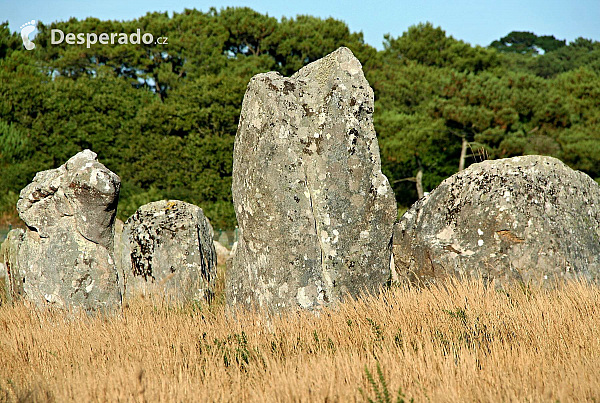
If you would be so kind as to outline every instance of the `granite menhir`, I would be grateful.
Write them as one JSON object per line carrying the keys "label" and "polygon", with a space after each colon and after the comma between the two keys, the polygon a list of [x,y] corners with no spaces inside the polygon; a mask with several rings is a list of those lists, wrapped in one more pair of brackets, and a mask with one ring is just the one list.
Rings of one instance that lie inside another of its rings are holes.
{"label": "granite menhir", "polygon": [[361,64],[347,47],[340,49],[306,66],[288,79],[275,72],[256,75],[251,79],[244,98],[238,131],[235,139],[232,188],[234,205],[240,232],[239,242],[228,273],[226,289],[228,305],[233,306],[256,306],[273,311],[302,308],[312,310],[335,304],[347,295],[356,296],[363,292],[375,293],[390,279],[391,237],[397,209],[394,195],[386,177],[382,174],[378,144],[372,118],[374,103],[373,91],[364,76]]}

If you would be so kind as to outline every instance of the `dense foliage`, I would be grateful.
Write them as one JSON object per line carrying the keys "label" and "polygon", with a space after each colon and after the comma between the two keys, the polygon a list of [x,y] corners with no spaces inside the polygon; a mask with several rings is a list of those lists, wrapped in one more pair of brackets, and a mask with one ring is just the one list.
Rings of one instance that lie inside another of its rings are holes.
{"label": "dense foliage", "polygon": [[[99,154],[100,161],[123,178],[119,215],[124,220],[142,204],[162,198],[174,198],[194,203],[203,208],[215,228],[231,228],[236,224],[231,198],[232,150],[241,105],[247,82],[256,73],[275,70],[287,75],[341,46],[348,46],[362,62],[376,95],[375,124],[380,141],[384,172],[393,184],[399,205],[408,206],[418,197],[412,180],[421,170],[425,192],[458,170],[462,143],[469,144],[466,165],[485,158],[499,158],[531,153],[553,155],[600,181],[600,43],[580,38],[568,44],[553,37],[515,31],[486,48],[473,47],[426,23],[414,26],[397,39],[386,35],[382,52],[365,44],[361,33],[352,33],[342,21],[304,16],[279,20],[244,7],[205,11],[187,10],[180,14],[150,13],[134,21],[71,20],[47,25],[37,23],[36,49],[26,52],[18,35],[10,32],[5,22],[0,28],[0,214],[13,214],[18,194],[37,171],[58,166],[81,149],[90,148]],[[75,33],[134,33],[138,28],[157,37],[168,37],[168,44],[84,45],[50,44],[52,28]]]}

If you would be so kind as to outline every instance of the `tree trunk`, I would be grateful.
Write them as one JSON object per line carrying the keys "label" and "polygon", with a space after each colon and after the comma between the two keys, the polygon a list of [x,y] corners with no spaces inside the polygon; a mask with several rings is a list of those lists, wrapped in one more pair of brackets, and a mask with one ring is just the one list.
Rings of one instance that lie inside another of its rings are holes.
{"label": "tree trunk", "polygon": [[419,199],[423,197],[424,195],[423,187],[422,182],[423,173],[422,169],[419,169],[416,176],[416,185],[418,196]]}
{"label": "tree trunk", "polygon": [[465,169],[465,162],[467,149],[468,143],[466,139],[466,137],[462,137],[462,145],[460,158],[459,163],[459,172]]}

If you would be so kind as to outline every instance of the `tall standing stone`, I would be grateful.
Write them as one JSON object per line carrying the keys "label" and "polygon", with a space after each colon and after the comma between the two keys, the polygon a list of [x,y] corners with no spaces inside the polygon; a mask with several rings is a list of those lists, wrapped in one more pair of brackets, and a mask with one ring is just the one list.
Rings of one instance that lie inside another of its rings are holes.
{"label": "tall standing stone", "polygon": [[233,180],[232,186],[234,205],[240,230],[240,238],[227,281],[227,300],[230,305],[258,305],[269,309],[296,308],[317,309],[337,302],[347,293],[356,296],[363,292],[376,292],[389,278],[392,228],[396,215],[395,197],[387,179],[381,172],[379,150],[372,119],[374,101],[373,92],[364,76],[361,65],[348,48],[341,48],[327,56],[306,66],[288,79],[275,72],[257,75],[250,80],[244,99],[234,149]]}
{"label": "tall standing stone", "polygon": [[556,158],[540,156],[524,156],[478,163],[448,178],[428,195],[413,205],[396,224],[394,232],[394,261],[399,280],[417,283],[433,283],[445,277],[481,277],[487,280],[496,280],[497,284],[518,283],[550,286],[561,280],[579,278],[600,282],[600,186],[586,174],[571,169]]}
{"label": "tall standing stone", "polygon": [[113,258],[113,229],[120,187],[120,178],[97,161],[95,153],[88,149],[77,154],[58,168],[37,173],[32,182],[21,191],[17,207],[18,213],[27,226],[27,231],[23,234],[10,278],[12,290],[16,290],[26,298],[41,306],[49,304],[63,308],[81,308],[87,310],[100,310],[120,305],[121,297],[118,287],[117,273]]}
{"label": "tall standing stone", "polygon": [[123,275],[123,286],[125,298],[129,298],[141,295],[156,295],[174,303],[183,303],[195,300],[200,301],[210,301],[214,293],[216,277],[217,256],[213,242],[214,232],[202,209],[192,204],[176,200],[161,200],[143,205],[126,221],[122,230],[122,238],[119,248],[121,255],[119,261]]}

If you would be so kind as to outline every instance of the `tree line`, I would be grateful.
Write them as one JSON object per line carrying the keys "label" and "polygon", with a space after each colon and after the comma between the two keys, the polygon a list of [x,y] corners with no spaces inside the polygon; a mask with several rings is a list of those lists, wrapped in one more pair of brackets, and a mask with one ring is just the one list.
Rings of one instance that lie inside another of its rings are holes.
{"label": "tree line", "polygon": [[[233,228],[236,218],[230,198],[233,144],[243,97],[249,79],[256,73],[275,70],[287,76],[343,45],[351,49],[362,63],[365,73],[375,92],[374,122],[381,149],[383,171],[390,179],[400,206],[409,206],[421,193],[432,189],[447,177],[477,161],[528,154],[552,155],[600,182],[600,42],[579,38],[569,44],[551,36],[540,36],[527,32],[513,32],[485,47],[473,46],[447,35],[444,30],[429,23],[414,25],[398,37],[384,36],[384,49],[379,51],[364,42],[362,33],[351,32],[343,21],[305,16],[277,19],[246,8],[211,9],[206,12],[185,9],[182,13],[151,13],[132,21],[104,21],[94,18],[37,25],[36,50],[26,51],[18,34],[9,32],[8,23],[0,24],[0,213],[6,221],[16,217],[15,205],[19,192],[39,170],[56,167],[85,147],[97,152],[101,161],[123,179],[118,216],[124,220],[142,204],[164,198],[184,200],[201,206],[216,228]],[[121,33],[148,32],[156,37],[168,37],[168,44],[90,45],[50,44],[52,28],[67,32]]]}

